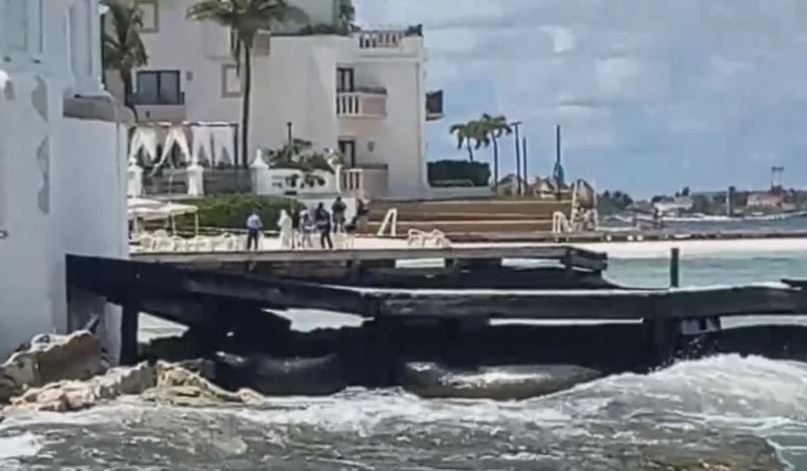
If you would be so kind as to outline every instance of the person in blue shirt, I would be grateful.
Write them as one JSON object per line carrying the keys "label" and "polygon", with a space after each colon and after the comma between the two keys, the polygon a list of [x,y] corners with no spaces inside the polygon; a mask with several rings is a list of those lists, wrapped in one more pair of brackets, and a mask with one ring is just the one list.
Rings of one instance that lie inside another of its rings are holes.
{"label": "person in blue shirt", "polygon": [[247,217],[246,225],[248,233],[247,242],[247,250],[258,250],[259,247],[260,233],[263,227],[262,221],[256,210]]}

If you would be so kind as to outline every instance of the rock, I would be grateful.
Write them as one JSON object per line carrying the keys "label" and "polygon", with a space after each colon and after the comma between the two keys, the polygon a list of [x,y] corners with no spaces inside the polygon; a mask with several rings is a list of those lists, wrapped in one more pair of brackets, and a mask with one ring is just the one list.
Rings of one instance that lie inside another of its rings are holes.
{"label": "rock", "polygon": [[25,411],[25,410],[64,412],[82,410],[93,406],[101,402],[115,399],[123,395],[136,395],[154,387],[156,383],[156,376],[153,368],[145,363],[132,367],[114,368],[108,371],[106,375],[94,377],[86,381],[80,381],[68,380],[52,383],[40,388],[31,388],[18,397],[12,398],[10,411]]}
{"label": "rock", "polygon": [[477,399],[510,400],[519,400],[546,395],[568,389],[578,384],[599,378],[603,375],[597,371],[575,365],[547,365],[484,367],[474,370],[452,370],[433,363],[406,363],[401,369],[398,382],[406,389],[420,396],[429,398],[446,397]]}
{"label": "rock", "polygon": [[107,370],[103,360],[103,352],[99,339],[88,331],[79,331],[67,336],[49,335],[40,335],[33,338],[28,349],[14,353],[7,361],[0,366],[0,403],[6,403],[13,397],[19,395],[28,388],[40,387],[46,384],[63,380],[86,380]]}
{"label": "rock", "polygon": [[245,357],[219,352],[216,359],[216,377],[220,384],[232,389],[247,387],[266,395],[329,395],[341,391],[348,386],[339,357],[335,355],[309,359],[280,359],[262,355],[256,355]]}
{"label": "rock", "polygon": [[266,399],[258,393],[250,390],[241,390],[236,393],[229,392],[213,384],[198,374],[178,366],[163,362],[157,362],[157,386],[145,392],[140,396],[146,401],[182,407],[210,407],[229,404],[258,405],[265,403]]}

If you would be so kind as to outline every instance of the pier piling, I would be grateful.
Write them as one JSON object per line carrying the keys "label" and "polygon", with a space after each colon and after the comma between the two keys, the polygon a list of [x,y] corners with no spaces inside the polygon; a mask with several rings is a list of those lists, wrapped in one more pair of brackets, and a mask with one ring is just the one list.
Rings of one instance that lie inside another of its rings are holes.
{"label": "pier piling", "polygon": [[138,329],[140,308],[137,302],[131,297],[123,306],[122,312],[121,331],[121,337],[120,364],[130,366],[136,364],[138,359],[137,333]]}
{"label": "pier piling", "polygon": [[676,247],[671,249],[670,270],[670,287],[675,288],[680,287],[680,249]]}

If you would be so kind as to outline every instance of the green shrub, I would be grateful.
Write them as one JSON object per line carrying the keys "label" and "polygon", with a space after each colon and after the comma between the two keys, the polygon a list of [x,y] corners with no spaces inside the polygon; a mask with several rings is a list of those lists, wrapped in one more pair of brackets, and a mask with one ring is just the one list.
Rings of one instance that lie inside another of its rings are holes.
{"label": "green shrub", "polygon": [[428,179],[430,184],[434,186],[438,186],[443,182],[449,182],[470,181],[472,186],[479,187],[488,186],[490,181],[491,173],[488,163],[464,161],[465,160],[442,160],[428,163]]}
{"label": "green shrub", "polygon": [[[285,209],[295,219],[303,205],[292,199],[277,197],[267,197],[251,195],[239,194],[237,195],[220,195],[182,201],[182,203],[194,205],[199,208],[199,222],[201,227],[225,228],[230,229],[241,229],[245,227],[246,220],[253,210],[257,211],[263,222],[265,230],[272,230],[276,229],[281,210]],[[177,220],[178,226],[185,230],[192,229],[194,222],[193,216],[187,216]]]}

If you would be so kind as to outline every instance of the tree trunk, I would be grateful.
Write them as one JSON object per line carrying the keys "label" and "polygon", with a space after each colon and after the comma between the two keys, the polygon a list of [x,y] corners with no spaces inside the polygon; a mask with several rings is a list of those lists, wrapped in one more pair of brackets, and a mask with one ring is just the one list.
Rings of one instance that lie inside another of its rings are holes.
{"label": "tree trunk", "polygon": [[493,168],[494,178],[494,186],[498,185],[499,179],[499,160],[498,145],[497,140],[494,136],[492,139],[493,145],[493,162],[494,170]]}
{"label": "tree trunk", "polygon": [[251,98],[252,74],[252,68],[251,45],[245,44],[244,49],[245,56],[244,59],[244,87],[242,101],[242,114],[241,125],[242,137],[241,141],[242,151],[242,164],[245,169],[249,164],[249,126]]}
{"label": "tree trunk", "polygon": [[124,96],[124,106],[130,109],[133,112],[136,122],[138,117],[136,108],[133,102],[133,88],[131,71],[119,70],[119,74],[122,82],[123,82]]}
{"label": "tree trunk", "polygon": [[468,151],[469,157],[470,162],[474,162],[474,158],[473,151],[472,149],[470,140],[466,140],[466,146]]}

